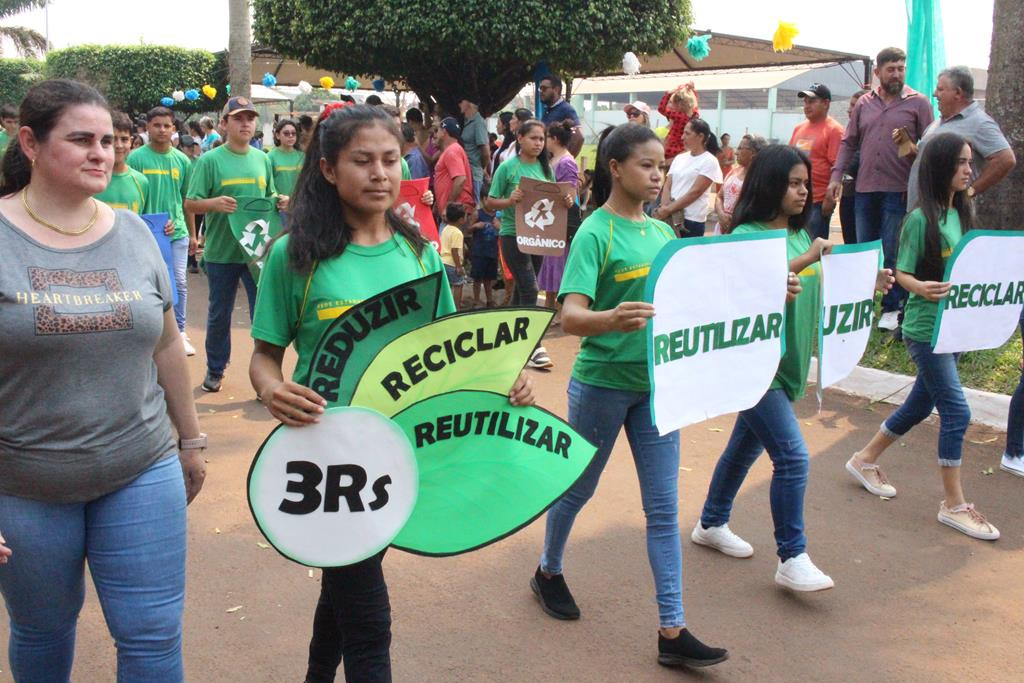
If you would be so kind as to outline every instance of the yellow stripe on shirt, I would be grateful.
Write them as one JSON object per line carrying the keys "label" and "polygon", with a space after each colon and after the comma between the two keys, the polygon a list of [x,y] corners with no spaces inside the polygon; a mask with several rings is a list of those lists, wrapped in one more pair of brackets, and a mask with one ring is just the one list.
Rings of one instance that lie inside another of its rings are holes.
{"label": "yellow stripe on shirt", "polygon": [[650,269],[649,265],[644,267],[638,268],[626,272],[616,273],[614,276],[614,281],[619,282],[646,277],[649,273]]}
{"label": "yellow stripe on shirt", "polygon": [[261,187],[266,187],[266,179],[262,177],[259,178],[231,178],[223,180],[220,185],[222,187],[238,185],[254,185],[258,183]]}

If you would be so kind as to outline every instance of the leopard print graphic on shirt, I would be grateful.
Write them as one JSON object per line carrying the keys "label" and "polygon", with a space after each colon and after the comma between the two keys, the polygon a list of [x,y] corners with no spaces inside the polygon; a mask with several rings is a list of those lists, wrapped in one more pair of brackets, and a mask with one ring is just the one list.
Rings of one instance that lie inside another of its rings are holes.
{"label": "leopard print graphic on shirt", "polygon": [[[40,335],[57,335],[129,330],[133,328],[133,319],[130,301],[142,299],[139,291],[124,291],[116,270],[104,270],[80,272],[66,269],[54,270],[30,267],[28,271],[35,316],[35,334]],[[77,306],[106,306],[106,311],[59,312],[58,308],[73,308]],[[91,290],[104,289],[104,294],[75,294],[67,291],[75,289]],[[60,292],[52,291],[60,287]]]}

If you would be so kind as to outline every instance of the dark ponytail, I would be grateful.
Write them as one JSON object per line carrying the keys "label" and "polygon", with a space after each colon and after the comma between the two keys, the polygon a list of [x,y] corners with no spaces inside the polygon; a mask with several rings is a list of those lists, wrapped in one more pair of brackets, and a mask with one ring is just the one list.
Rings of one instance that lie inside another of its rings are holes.
{"label": "dark ponytail", "polygon": [[[926,224],[923,255],[915,273],[916,278],[923,281],[941,281],[944,277],[940,223],[945,222],[953,179],[957,171],[961,151],[967,142],[964,138],[954,133],[942,133],[931,138],[921,154],[918,178],[918,205],[924,216]],[[957,211],[963,233],[972,229],[973,217],[971,205],[965,190],[954,193],[951,206]]]}
{"label": "dark ponytail", "polygon": [[[109,111],[109,106],[105,98],[93,87],[76,81],[61,79],[44,80],[29,89],[19,108],[19,125],[30,127],[37,142],[45,142],[67,108],[79,105],[91,104]],[[32,170],[30,161],[21,149],[19,140],[17,136],[12,139],[0,165],[0,196],[7,196],[19,191],[29,184]]]}
{"label": "dark ponytail", "polygon": [[[380,126],[393,135],[401,149],[402,135],[394,119],[377,106],[355,105],[335,109],[314,127],[291,201],[289,224],[285,232],[290,234],[288,249],[290,265],[300,273],[308,273],[315,261],[324,260],[341,254],[350,242],[352,231],[346,220],[336,187],[328,182],[320,169],[320,159],[324,158],[331,167],[336,163],[340,152],[348,146],[358,131],[371,126]],[[392,230],[406,239],[418,255],[427,243],[417,229],[401,220],[392,209],[387,209],[386,220]]]}
{"label": "dark ponytail", "polygon": [[606,202],[611,193],[613,181],[610,170],[610,161],[614,160],[620,163],[626,160],[632,153],[635,147],[659,138],[649,127],[633,123],[626,123],[614,127],[610,126],[604,129],[599,136],[597,150],[597,159],[592,182],[592,206],[601,206]]}
{"label": "dark ponytail", "polygon": [[[531,119],[522,123],[517,131],[517,139],[525,136],[534,128],[539,127],[546,133],[546,129],[544,125],[541,121],[535,119]],[[554,181],[554,176],[550,166],[550,162],[546,152],[543,148],[538,156],[538,160],[542,168],[544,176],[550,180]]]}
{"label": "dark ponytail", "polygon": [[704,120],[696,116],[691,118],[688,124],[695,133],[703,136],[706,151],[714,155],[718,153],[721,149],[718,139],[711,131],[709,124]]}
{"label": "dark ponytail", "polygon": [[557,140],[562,147],[568,148],[570,142],[573,136],[575,127],[571,119],[561,121],[550,124],[547,130],[548,136]]}

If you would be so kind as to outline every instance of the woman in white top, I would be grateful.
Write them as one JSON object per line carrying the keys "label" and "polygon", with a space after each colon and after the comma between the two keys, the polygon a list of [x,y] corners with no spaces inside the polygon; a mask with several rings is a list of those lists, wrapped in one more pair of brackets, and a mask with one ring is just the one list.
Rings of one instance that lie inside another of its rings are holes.
{"label": "woman in white top", "polygon": [[719,149],[718,140],[704,120],[695,117],[688,122],[683,133],[684,152],[674,158],[668,172],[668,178],[662,193],[661,205],[655,210],[654,217],[671,223],[679,236],[684,238],[704,236],[707,217],[711,208],[710,196],[713,184],[720,184],[723,180],[720,166],[715,155]]}
{"label": "woman in white top", "polygon": [[720,190],[716,195],[715,210],[718,220],[715,230],[715,234],[727,234],[731,231],[733,210],[738,200],[745,177],[746,172],[756,155],[768,144],[764,137],[749,135],[743,136],[739,145],[736,149],[736,164],[725,178]]}

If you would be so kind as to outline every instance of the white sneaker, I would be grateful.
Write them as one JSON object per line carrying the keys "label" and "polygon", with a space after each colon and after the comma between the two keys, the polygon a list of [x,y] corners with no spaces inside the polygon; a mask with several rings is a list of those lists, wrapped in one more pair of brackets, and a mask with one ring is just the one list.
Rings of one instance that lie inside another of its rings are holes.
{"label": "white sneaker", "polygon": [[891,331],[897,329],[899,322],[898,323],[899,311],[889,311],[887,312],[883,312],[878,322],[878,328],[881,329]]}
{"label": "white sneaker", "polygon": [[186,356],[193,356],[196,354],[196,350],[191,344],[186,334],[182,331],[181,335],[184,348]]}
{"label": "white sneaker", "polygon": [[753,549],[751,545],[729,529],[728,524],[715,527],[703,528],[699,519],[690,535],[693,543],[715,549],[729,556],[740,558],[752,557]]}
{"label": "white sneaker", "polygon": [[806,552],[789,559],[784,562],[780,561],[775,576],[775,583],[796,591],[811,592],[834,588],[834,581],[815,566]]}
{"label": "white sneaker", "polygon": [[1001,461],[1000,469],[1020,477],[1024,477],[1024,457],[1016,457],[1003,454]]}

